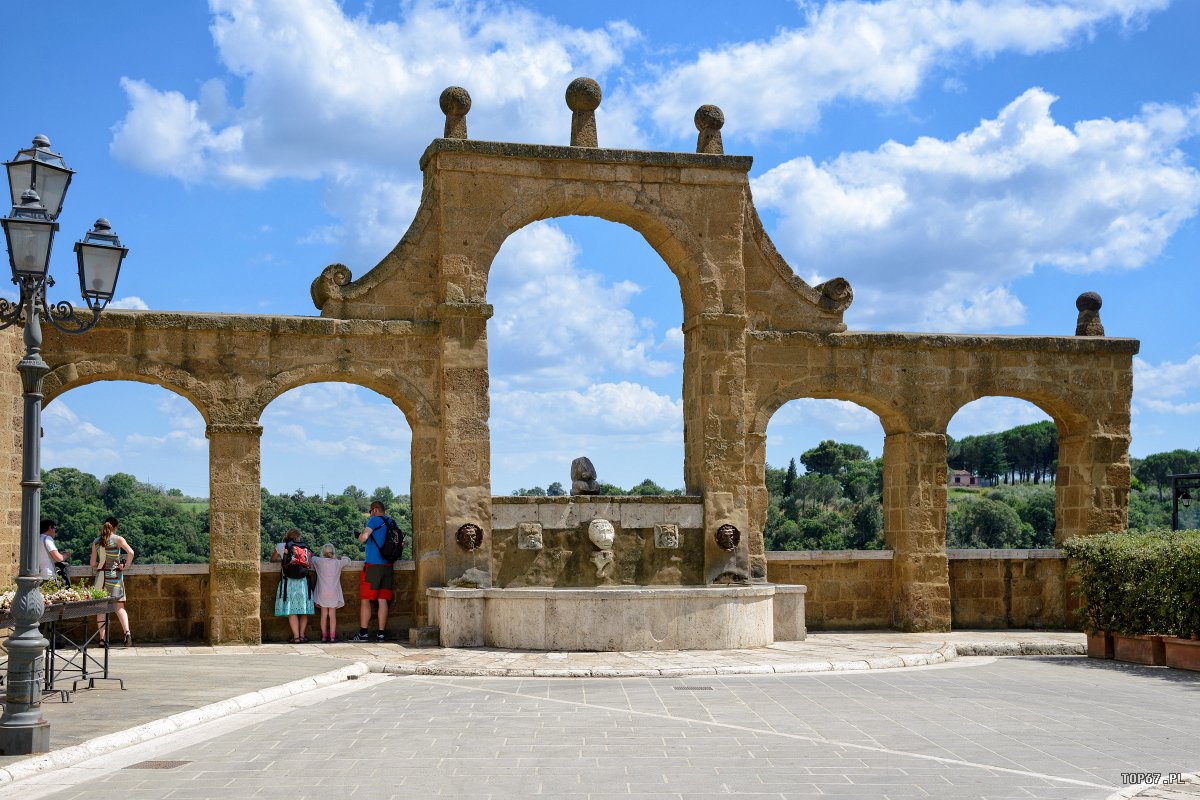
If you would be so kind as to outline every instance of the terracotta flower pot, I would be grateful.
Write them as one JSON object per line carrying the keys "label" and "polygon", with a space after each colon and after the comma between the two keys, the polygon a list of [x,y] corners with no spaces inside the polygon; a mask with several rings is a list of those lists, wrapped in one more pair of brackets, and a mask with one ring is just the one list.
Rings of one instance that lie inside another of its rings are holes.
{"label": "terracotta flower pot", "polygon": [[1200,640],[1164,637],[1165,663],[1170,667],[1195,671],[1200,671]]}
{"label": "terracotta flower pot", "polygon": [[1117,660],[1147,665],[1162,666],[1166,665],[1163,637],[1154,635],[1137,635],[1113,634],[1114,644],[1114,655]]}
{"label": "terracotta flower pot", "polygon": [[1110,659],[1114,658],[1114,643],[1112,634],[1102,631],[1087,634],[1087,655],[1092,658],[1105,659]]}

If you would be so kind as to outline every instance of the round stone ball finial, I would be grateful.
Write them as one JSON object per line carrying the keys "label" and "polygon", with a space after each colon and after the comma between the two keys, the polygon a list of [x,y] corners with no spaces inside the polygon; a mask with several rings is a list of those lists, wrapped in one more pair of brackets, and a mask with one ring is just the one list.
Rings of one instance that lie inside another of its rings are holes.
{"label": "round stone ball finial", "polygon": [[444,133],[444,138],[467,139],[466,115],[471,107],[471,98],[469,93],[465,88],[457,86],[450,86],[443,90],[439,98],[439,105],[446,117]]}
{"label": "round stone ball finial", "polygon": [[696,152],[709,154],[724,155],[721,129],[724,123],[724,115],[720,108],[714,105],[707,104],[699,107],[695,113],[694,120],[698,133]]}
{"label": "round stone ball finial", "polygon": [[1102,305],[1102,297],[1097,293],[1088,291],[1081,294],[1076,301],[1076,305],[1078,312],[1076,331],[1076,336],[1104,336],[1105,332],[1100,316],[1099,311]]}
{"label": "round stone ball finial", "polygon": [[573,112],[593,112],[600,105],[602,98],[602,91],[600,86],[594,79],[586,77],[578,77],[571,82],[566,89],[565,98],[569,109]]}
{"label": "round stone ball finial", "polygon": [[1076,301],[1077,310],[1081,312],[1087,311],[1094,312],[1098,312],[1102,306],[1102,298],[1098,293],[1089,291],[1080,294]]}
{"label": "round stone ball finial", "polygon": [[699,107],[695,113],[694,120],[696,126],[699,131],[710,130],[720,130],[723,126],[725,119],[722,111],[717,105],[706,104]]}
{"label": "round stone ball finial", "polygon": [[442,111],[448,115],[464,115],[468,113],[471,107],[471,98],[469,93],[465,88],[457,86],[450,86],[443,90],[439,98],[439,104]]}

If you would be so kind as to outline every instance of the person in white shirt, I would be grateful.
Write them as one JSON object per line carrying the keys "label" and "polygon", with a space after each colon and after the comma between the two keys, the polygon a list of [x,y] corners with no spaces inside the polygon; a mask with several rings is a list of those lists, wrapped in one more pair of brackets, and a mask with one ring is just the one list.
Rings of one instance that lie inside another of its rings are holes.
{"label": "person in white shirt", "polygon": [[41,519],[41,533],[40,539],[42,546],[39,551],[40,561],[40,574],[45,579],[53,579],[55,575],[54,565],[64,560],[71,555],[70,551],[61,552],[56,548],[55,539],[57,533],[56,522],[51,519]]}

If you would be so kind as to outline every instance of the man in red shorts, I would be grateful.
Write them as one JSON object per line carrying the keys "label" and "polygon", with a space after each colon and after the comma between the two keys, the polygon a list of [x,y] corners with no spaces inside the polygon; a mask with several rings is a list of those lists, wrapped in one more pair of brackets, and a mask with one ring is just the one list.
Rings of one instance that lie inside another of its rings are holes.
{"label": "man in red shorts", "polygon": [[370,621],[373,602],[377,604],[378,641],[385,640],[385,631],[390,602],[393,598],[394,578],[394,565],[382,559],[379,548],[386,540],[386,523],[385,508],[382,502],[373,500],[370,507],[371,515],[364,530],[358,536],[359,542],[365,544],[365,565],[360,577],[360,631],[350,640],[360,642],[370,641],[368,628]]}

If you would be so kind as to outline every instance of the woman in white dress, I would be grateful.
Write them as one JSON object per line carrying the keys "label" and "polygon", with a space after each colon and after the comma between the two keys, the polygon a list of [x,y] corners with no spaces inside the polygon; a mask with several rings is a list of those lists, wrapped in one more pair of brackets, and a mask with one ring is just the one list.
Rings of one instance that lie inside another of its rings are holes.
{"label": "woman in white dress", "polygon": [[327,543],[321,547],[320,555],[314,558],[314,566],[317,576],[317,584],[313,599],[315,605],[319,611],[322,642],[336,642],[336,614],[338,609],[345,605],[341,582],[341,574],[344,564],[350,560],[347,556],[336,557],[333,544]]}

